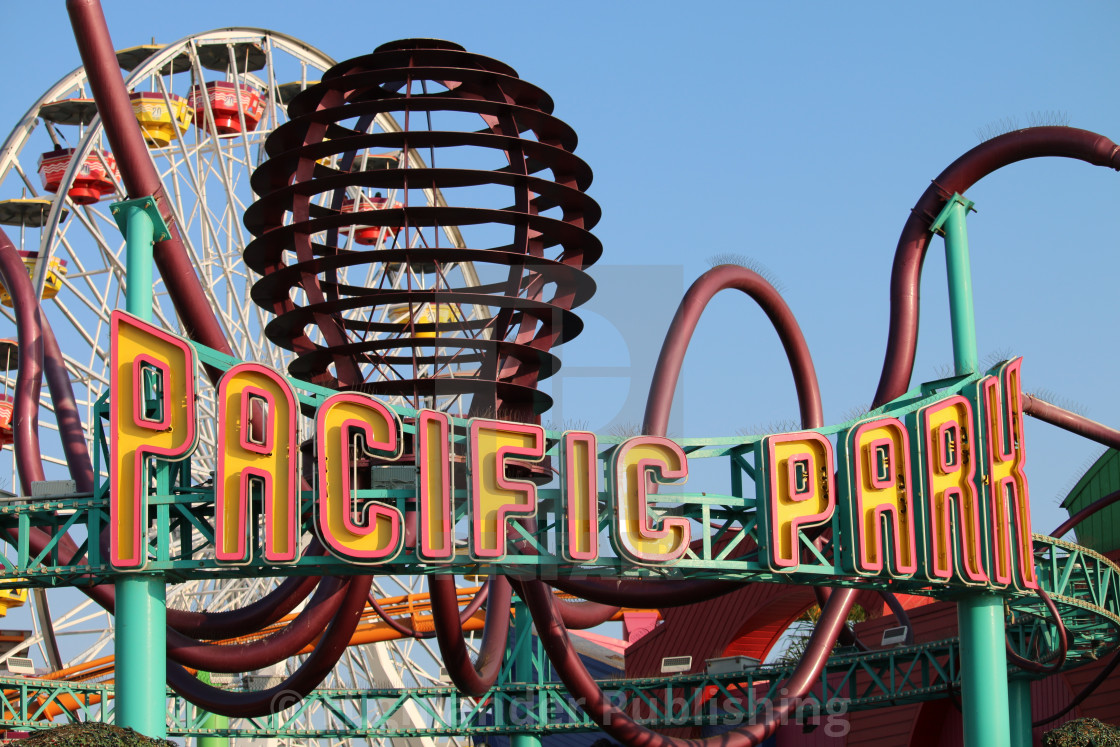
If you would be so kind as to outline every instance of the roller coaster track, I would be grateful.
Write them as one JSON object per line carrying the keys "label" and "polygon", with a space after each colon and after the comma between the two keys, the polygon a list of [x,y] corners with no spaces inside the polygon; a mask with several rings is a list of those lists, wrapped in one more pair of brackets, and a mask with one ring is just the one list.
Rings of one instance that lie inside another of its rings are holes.
{"label": "roller coaster track", "polygon": [[[108,655],[46,674],[40,680],[64,683],[68,686],[54,694],[37,693],[32,696],[41,706],[17,709],[19,713],[34,713],[34,719],[39,725],[63,715],[73,718],[84,709],[112,699],[115,670],[115,655]],[[422,632],[433,630],[430,596],[425,592],[378,599],[379,613],[371,606],[367,607],[350,641],[350,646],[356,646],[398,640],[404,635],[379,617],[382,613],[408,625],[414,630]],[[266,637],[274,633],[295,617],[293,613],[253,634],[215,641],[222,645],[239,644]],[[463,631],[482,630],[485,616],[480,610],[463,622]],[[4,686],[5,701],[1,704],[5,722],[11,721],[16,711],[9,708],[8,699],[21,690]],[[483,587],[461,587],[457,591],[461,604],[467,604]],[[611,620],[618,620],[627,609],[621,607]],[[309,654],[315,645],[311,642],[300,654]],[[92,691],[82,691],[82,686],[95,686]],[[571,595],[559,594],[559,598],[572,599]]]}

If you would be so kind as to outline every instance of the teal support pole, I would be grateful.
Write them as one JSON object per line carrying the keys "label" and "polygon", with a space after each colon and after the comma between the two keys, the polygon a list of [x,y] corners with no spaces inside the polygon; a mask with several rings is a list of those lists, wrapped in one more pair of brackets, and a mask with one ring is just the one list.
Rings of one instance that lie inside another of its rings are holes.
{"label": "teal support pole", "polygon": [[140,205],[127,205],[127,210],[125,234],[126,238],[126,310],[150,323],[153,315],[153,257],[154,227],[150,217]]}
{"label": "teal support pole", "polygon": [[[205,714],[201,721],[200,727],[207,729],[224,729],[229,727],[229,718],[218,714],[203,712],[200,708],[199,715]],[[229,747],[229,737],[209,735],[199,737],[196,742],[196,747]],[[198,679],[207,684],[211,684],[210,674],[206,672],[198,672]]]}
{"label": "teal support pole", "polygon": [[996,594],[973,594],[959,600],[957,606],[961,648],[961,693],[964,740],[966,747],[1011,747],[1003,600]]}
{"label": "teal support pole", "polygon": [[[961,692],[964,741],[966,747],[1011,747],[1004,610],[1002,598],[991,593],[972,593],[959,599],[957,605],[961,652]],[[979,370],[966,223],[966,216],[974,203],[955,193],[932,225],[931,231],[944,231],[955,372],[960,376],[975,374]]]}
{"label": "teal support pole", "polygon": [[[166,584],[162,574],[139,573],[120,577],[115,583],[116,598],[114,642],[115,652],[115,721],[118,726],[130,728],[148,737],[166,740]],[[150,322],[153,315],[153,242],[168,232],[151,197],[113,204],[112,212],[126,239],[126,307],[129,312]],[[165,465],[159,468],[158,481],[163,487],[168,483]]]}
{"label": "teal support pole", "polygon": [[944,227],[951,324],[956,375],[968,375],[976,372],[979,367],[978,360],[969,253],[966,225],[966,216],[974,203],[955,193],[932,226],[932,230],[936,231]]}
{"label": "teal support pole", "polygon": [[146,736],[159,739],[166,739],[166,606],[164,577],[157,574],[138,574],[122,577],[115,582],[116,602],[114,641],[115,649],[115,721],[118,726],[130,728]]}
{"label": "teal support pole", "polygon": [[[540,669],[540,662],[535,649],[535,640],[532,634],[532,618],[525,603],[518,597],[514,607],[515,619],[512,639],[513,647],[511,652],[512,662],[512,678],[515,682],[531,684],[543,684],[543,673]],[[511,747],[541,747],[542,742],[538,733],[523,733],[511,735]],[[527,714],[511,714],[514,720],[528,721]],[[535,704],[526,703],[525,708],[539,706],[539,702]]]}
{"label": "teal support pole", "polygon": [[1009,698],[1011,742],[1012,747],[1031,747],[1033,743],[1033,721],[1031,699],[1031,680],[1019,678],[1010,681],[1008,690]]}

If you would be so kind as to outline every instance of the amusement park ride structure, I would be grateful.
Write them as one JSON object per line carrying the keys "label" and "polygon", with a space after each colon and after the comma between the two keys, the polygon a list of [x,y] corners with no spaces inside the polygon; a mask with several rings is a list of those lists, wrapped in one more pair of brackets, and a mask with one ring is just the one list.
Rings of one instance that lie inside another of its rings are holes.
{"label": "amusement park ride structure", "polygon": [[[129,75],[128,88],[160,90],[187,100],[195,81],[215,74],[273,91],[262,119],[250,131],[219,137],[207,130],[204,110],[170,147],[148,149],[169,193],[174,195],[181,234],[234,355],[283,368],[278,349],[265,341],[261,316],[253,313],[240,249],[246,242],[240,214],[253,197],[247,181],[268,133],[285,118],[287,99],[334,62],[329,57],[293,38],[257,29],[234,29],[195,35],[166,47],[124,50],[116,56]],[[3,147],[3,174],[32,196],[3,202],[22,239],[40,226],[44,244],[36,248],[69,267],[69,275],[51,274],[44,281],[64,283],[66,290],[43,309],[66,349],[66,365],[83,425],[93,423],[93,405],[108,388],[109,338],[105,322],[111,309],[124,303],[124,241],[116,241],[108,202],[86,204],[74,213],[66,190],[40,197],[33,172],[40,151],[52,149],[52,140],[73,143],[78,151],[109,150],[104,131],[96,117],[83,68],[51,87],[32,107]],[[392,646],[354,646],[346,651],[334,684],[425,686],[440,683],[440,672],[428,640],[404,637]],[[49,669],[57,671],[99,660],[112,648],[113,616],[90,601],[43,621],[25,644],[43,643]],[[172,608],[220,610],[260,596],[274,584],[267,578],[182,584],[168,591]],[[374,580],[374,599],[414,598],[425,592],[420,579],[383,576]],[[175,328],[175,313],[169,296],[156,289],[154,314],[162,323]],[[41,450],[53,478],[67,462],[50,435]],[[397,273],[390,282],[422,288],[431,282],[431,275]],[[54,401],[45,397],[39,416],[44,431],[56,430]],[[84,651],[59,654],[57,640],[72,641],[84,638]],[[473,284],[470,266],[447,268],[446,275]],[[14,345],[5,345],[4,361],[14,380],[16,359]],[[204,423],[200,450],[212,450],[213,434]],[[204,458],[195,461],[197,483],[209,478]],[[118,179],[114,187],[118,200],[126,195]],[[462,242],[452,228],[445,242]],[[282,666],[259,677],[283,675]],[[476,311],[467,306],[461,312],[468,320]]]}
{"label": "amusement park ride structure", "polygon": [[[1120,434],[1020,392],[1019,360],[980,371],[973,328],[964,192],[981,177],[1017,160],[1058,155],[1120,170],[1120,148],[1103,136],[1066,127],[1031,128],[994,138],[954,161],[922,196],[903,230],[894,264],[888,349],[872,412],[826,428],[811,356],[791,311],[773,287],[750,269],[724,264],[703,275],[683,298],[655,371],[642,435],[630,439],[542,429],[548,397],[536,386],[559,367],[551,348],[579,334],[578,308],[595,290],[586,270],[599,258],[598,207],[585,193],[592,176],[548,96],[504,64],[439,40],[401,40],[339,65],[293,39],[249,28],[199,35],[167,47],[114,52],[96,0],[68,2],[84,64],[40,100],[4,146],[0,168],[28,180],[19,158],[40,117],[58,147],[42,155],[43,186],[56,197],[2,201],[0,214],[44,236],[34,256],[0,237],[0,271],[20,343],[12,431],[22,496],[0,506],[13,557],[4,559],[5,588],[77,587],[116,617],[116,661],[98,656],[65,668],[55,652],[46,679],[3,678],[5,723],[26,727],[95,714],[155,735],[336,741],[508,734],[525,746],[550,733],[599,728],[625,744],[681,745],[652,727],[733,725],[711,744],[757,745],[804,703],[855,710],[933,698],[960,687],[967,745],[1029,744],[1031,678],[1096,661],[1120,648],[1120,570],[1097,552],[1031,531],[1022,424],[1024,412],[1117,448]],[[605,693],[578,655],[567,633],[617,618],[623,608],[667,609],[711,599],[760,583],[813,585],[823,613],[797,666],[613,681]],[[797,387],[803,431],[732,439],[664,437],[675,384],[692,332],[709,300],[727,288],[744,292],[762,307],[781,338]],[[916,594],[957,601],[961,638],[830,657],[860,589],[885,595]],[[911,389],[922,261],[935,233],[946,240],[955,375]],[[43,498],[39,415],[57,431],[74,489]],[[695,459],[713,459],[729,474],[730,487],[672,493]],[[261,689],[221,686],[218,675],[253,672],[269,679]],[[73,148],[62,148],[57,134],[69,123],[81,131]],[[114,672],[114,685],[77,681]],[[114,223],[127,238],[123,245],[106,238]],[[422,671],[442,665],[452,685]],[[100,267],[78,247],[93,240]],[[133,70],[122,87],[117,65]]]}

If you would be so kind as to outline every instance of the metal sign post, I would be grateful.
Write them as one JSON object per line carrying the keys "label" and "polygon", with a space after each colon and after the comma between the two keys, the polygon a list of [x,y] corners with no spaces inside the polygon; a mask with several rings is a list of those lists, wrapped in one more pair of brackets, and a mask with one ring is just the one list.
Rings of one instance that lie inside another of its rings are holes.
{"label": "metal sign post", "polygon": [[[964,595],[957,604],[963,668],[961,690],[964,740],[967,747],[1010,747],[1007,665],[1003,599],[990,591]],[[974,203],[955,193],[930,228],[935,233],[944,227],[944,233],[955,372],[958,376],[974,374],[979,371],[969,255],[965,218]]]}
{"label": "metal sign post", "polygon": [[[152,738],[166,738],[166,577],[160,573],[123,574],[116,581],[115,633],[116,669],[115,719],[118,726],[127,727]],[[126,307],[129,312],[148,322],[153,314],[153,242],[167,235],[167,229],[158,211],[154,198],[149,197],[115,203],[112,212],[126,240]],[[158,491],[167,493],[169,466],[165,463],[157,466]]]}

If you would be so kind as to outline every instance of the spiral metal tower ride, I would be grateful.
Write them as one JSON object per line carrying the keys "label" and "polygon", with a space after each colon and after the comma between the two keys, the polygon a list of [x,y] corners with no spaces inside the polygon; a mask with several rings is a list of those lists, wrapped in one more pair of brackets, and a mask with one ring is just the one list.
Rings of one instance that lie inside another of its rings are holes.
{"label": "spiral metal tower ride", "polygon": [[[277,316],[265,329],[271,341],[296,353],[290,373],[317,383],[401,398],[417,408],[451,397],[471,397],[471,414],[495,414],[507,419],[534,420],[551,402],[536,386],[559,368],[550,348],[576,336],[581,325],[571,310],[591,297],[595,286],[584,270],[600,257],[602,246],[589,231],[600,218],[598,206],[586,193],[592,171],[574,153],[575,131],[552,115],[552,99],[504,64],[442,41],[408,40],[382,45],[372,54],[338,64],[290,104],[290,121],[276,130],[266,145],[270,158],[253,176],[254,189],[263,197],[246,212],[245,222],[256,238],[245,250],[246,263],[263,276],[253,289],[253,300]],[[455,226],[466,239],[463,247],[423,240],[420,229]],[[472,288],[455,283],[442,267],[470,262],[480,279]],[[369,247],[346,247],[351,231],[378,230],[391,238]],[[359,286],[339,281],[339,272],[369,266],[374,284]],[[403,125],[399,132],[371,132],[370,126],[378,114],[391,114]],[[396,168],[365,170],[360,164],[392,152],[402,153]],[[425,287],[392,282],[408,267],[431,278]],[[391,206],[374,206],[381,193],[396,195]],[[432,205],[422,193],[436,189],[444,198]],[[484,310],[470,320],[460,311],[467,307]],[[322,158],[336,159],[337,166],[322,165]]]}

